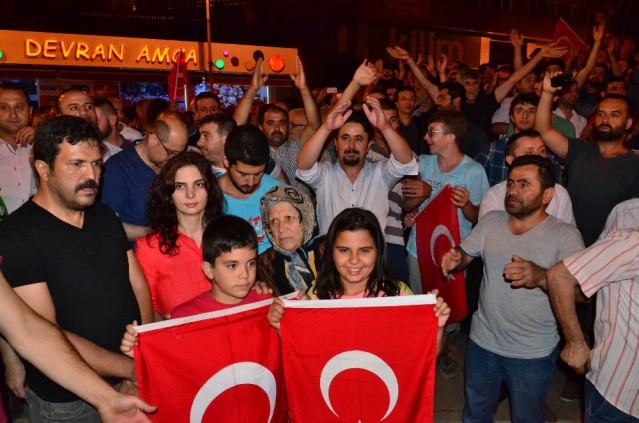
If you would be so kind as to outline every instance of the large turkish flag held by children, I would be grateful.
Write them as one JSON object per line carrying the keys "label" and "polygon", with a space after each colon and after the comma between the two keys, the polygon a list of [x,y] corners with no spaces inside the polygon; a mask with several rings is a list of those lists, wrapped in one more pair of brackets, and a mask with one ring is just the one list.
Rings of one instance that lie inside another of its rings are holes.
{"label": "large turkish flag held by children", "polygon": [[467,314],[467,307],[465,278],[463,272],[451,274],[447,277],[443,277],[440,266],[441,261],[445,253],[460,243],[460,231],[458,214],[456,206],[451,201],[453,189],[450,185],[446,185],[428,204],[416,217],[415,222],[417,255],[421,276],[423,293],[427,293],[435,288],[439,290],[439,294],[448,304],[451,310],[451,314],[448,321],[452,323],[462,320]]}
{"label": "large turkish flag held by children", "polygon": [[291,421],[297,423],[361,422],[416,423],[433,422],[435,355],[436,349],[437,319],[434,312],[435,297],[431,295],[338,300],[285,301],[285,312],[281,324],[282,345]]}
{"label": "large turkish flag held by children", "polygon": [[271,300],[268,300],[231,309],[141,326],[137,328],[139,335],[138,345],[135,350],[135,360],[140,397],[150,403],[158,406],[158,411],[149,418],[158,423],[242,422],[287,423],[287,406],[281,359],[281,349],[279,335],[269,324],[266,317]]}

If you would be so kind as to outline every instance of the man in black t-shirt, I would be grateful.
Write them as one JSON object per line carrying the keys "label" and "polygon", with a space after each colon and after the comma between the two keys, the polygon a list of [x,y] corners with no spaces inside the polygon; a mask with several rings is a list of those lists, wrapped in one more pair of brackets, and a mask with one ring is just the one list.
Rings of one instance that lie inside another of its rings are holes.
{"label": "man in black t-shirt", "polygon": [[586,248],[594,243],[603,229],[608,214],[618,203],[639,196],[639,157],[624,146],[624,141],[633,124],[632,107],[627,97],[611,94],[606,96],[597,106],[594,119],[593,134],[594,144],[566,137],[550,126],[552,97],[559,88],[551,86],[550,78],[557,73],[552,72],[545,76],[542,96],[538,106],[535,121],[535,129],[539,131],[548,148],[559,157],[565,159],[568,173],[568,184],[567,189],[571,198],[577,226],[583,237]]}
{"label": "man in black t-shirt", "polygon": [[[97,128],[79,117],[60,116],[43,123],[36,135],[34,143],[34,161],[39,187],[36,195],[0,224],[0,254],[3,258],[2,271],[18,295],[32,308],[52,322],[58,324],[91,367],[113,385],[135,379],[135,370],[132,360],[119,353],[119,345],[125,325],[136,319],[149,323],[153,317],[148,287],[128,243],[122,226],[113,211],[102,205],[94,205],[102,163]],[[54,419],[77,412],[77,417],[68,421],[99,421],[97,411],[25,362],[27,389],[21,391],[21,383],[12,383],[18,394],[26,394],[31,408],[31,421],[40,422],[45,417]],[[9,360],[11,365],[16,365],[16,360]]]}

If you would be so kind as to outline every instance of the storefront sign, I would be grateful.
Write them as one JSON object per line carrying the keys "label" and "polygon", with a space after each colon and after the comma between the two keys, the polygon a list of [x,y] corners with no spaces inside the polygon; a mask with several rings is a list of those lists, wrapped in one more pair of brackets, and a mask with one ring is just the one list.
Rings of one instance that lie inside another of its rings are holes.
{"label": "storefront sign", "polygon": [[[184,52],[189,69],[195,71],[207,71],[208,67],[207,43],[182,41],[117,37],[29,32],[0,30],[0,51],[4,52],[0,60],[0,70],[3,64],[105,67],[136,69],[170,69],[180,51]],[[259,49],[265,57],[264,73],[294,73],[297,50],[290,48],[267,47],[212,43],[212,60],[215,64],[214,70],[235,73],[246,73],[252,71],[251,63],[254,63],[254,52]],[[270,58],[276,58],[277,66],[269,66]]]}

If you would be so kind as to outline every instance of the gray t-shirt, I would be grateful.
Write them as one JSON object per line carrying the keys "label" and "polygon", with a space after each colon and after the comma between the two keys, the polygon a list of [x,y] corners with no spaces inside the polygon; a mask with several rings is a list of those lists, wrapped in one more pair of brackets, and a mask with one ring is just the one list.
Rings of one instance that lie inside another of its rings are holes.
{"label": "gray t-shirt", "polygon": [[532,229],[521,235],[512,235],[508,223],[509,215],[504,211],[492,211],[485,216],[462,243],[461,247],[466,254],[475,257],[481,256],[484,262],[483,278],[480,290],[479,308],[473,317],[470,336],[473,341],[486,350],[506,357],[528,359],[545,357],[553,351],[559,340],[556,321],[551,308],[547,294],[539,288],[529,289],[523,288],[513,289],[503,275],[505,265],[512,261],[512,256],[516,255],[545,269],[549,268],[560,260],[582,249],[583,243],[581,236],[577,229],[552,216],[548,217]]}

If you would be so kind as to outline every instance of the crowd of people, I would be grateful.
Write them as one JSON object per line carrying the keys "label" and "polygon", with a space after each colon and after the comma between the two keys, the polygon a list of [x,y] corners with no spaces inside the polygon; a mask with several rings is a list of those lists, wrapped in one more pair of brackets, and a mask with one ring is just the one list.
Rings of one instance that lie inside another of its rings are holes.
{"label": "crowd of people", "polygon": [[[160,99],[141,100],[132,111],[115,98],[94,98],[76,88],[63,92],[49,113],[35,113],[22,87],[8,83],[0,84],[0,195],[9,213],[0,224],[0,328],[7,339],[0,338],[6,385],[17,398],[27,398],[32,422],[50,422],[67,415],[74,421],[144,421],[152,408],[130,394],[137,392],[133,354],[135,325],[218,310],[295,292],[300,300],[412,295],[423,293],[414,219],[449,184],[459,223],[461,242],[440,259],[442,274],[466,271],[469,315],[461,324],[446,324],[451,309],[439,296],[433,310],[439,318],[438,370],[446,378],[460,371],[447,350],[466,349],[463,422],[490,422],[503,395],[509,396],[513,422],[544,422],[548,416],[546,402],[559,356],[580,374],[589,366],[586,379],[568,378],[585,390],[585,421],[639,422],[639,290],[639,199],[639,119],[639,56],[633,39],[617,39],[602,22],[594,28],[590,51],[580,53],[550,44],[524,58],[522,34],[512,31],[513,62],[483,64],[476,70],[443,56],[414,58],[399,46],[388,46],[389,56],[399,62],[399,71],[387,78],[382,61],[363,61],[341,93],[309,88],[301,59],[290,78],[300,97],[259,105],[254,98],[268,80],[258,57],[247,92],[234,109],[225,109],[214,92],[199,93],[185,112]],[[266,317],[277,329],[285,311],[277,298]]]}

